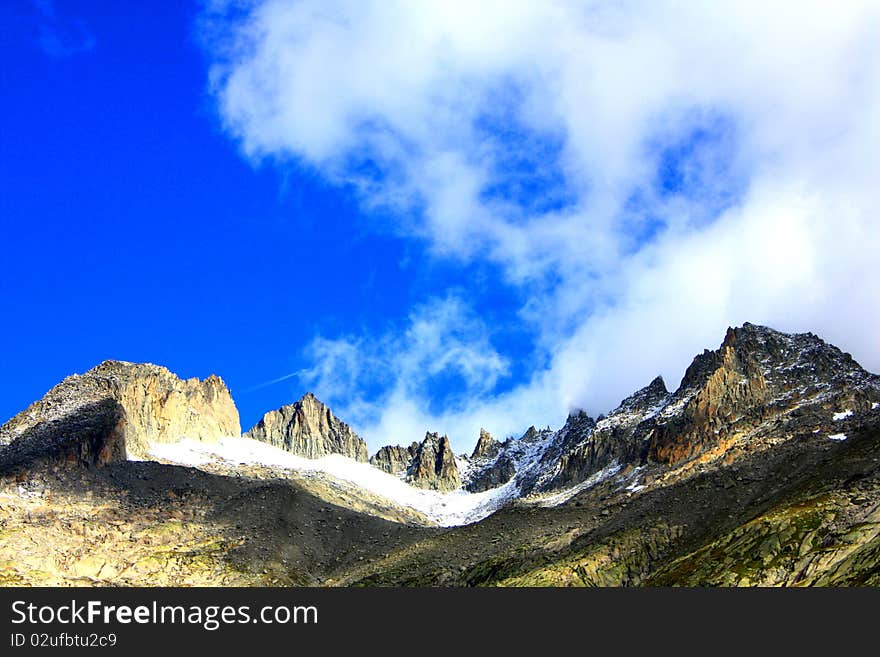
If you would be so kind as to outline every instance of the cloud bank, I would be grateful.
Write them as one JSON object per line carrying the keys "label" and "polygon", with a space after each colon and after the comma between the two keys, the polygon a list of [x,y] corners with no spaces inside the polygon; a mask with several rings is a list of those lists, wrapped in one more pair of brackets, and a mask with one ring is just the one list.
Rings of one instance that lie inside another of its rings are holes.
{"label": "cloud bank", "polygon": [[[427,428],[449,432],[458,450],[468,449],[481,425],[500,435],[519,433],[531,423],[558,424],[573,407],[600,414],[660,372],[674,388],[694,353],[720,342],[725,327],[749,321],[792,331],[812,330],[854,354],[866,368],[880,370],[880,277],[876,265],[880,247],[880,2],[862,2],[524,2],[266,1],[249,3],[214,3],[201,20],[213,92],[224,127],[250,159],[315,170],[331,182],[355,188],[365,208],[392,215],[400,237],[424,241],[434,256],[464,265],[481,258],[496,264],[502,284],[523,292],[519,320],[535,331],[537,360],[526,380],[499,390],[512,358],[492,347],[496,328],[484,325],[463,296],[440,290],[387,335],[315,336],[306,380],[376,445],[415,440]],[[431,385],[450,376],[459,392],[436,403]]]}

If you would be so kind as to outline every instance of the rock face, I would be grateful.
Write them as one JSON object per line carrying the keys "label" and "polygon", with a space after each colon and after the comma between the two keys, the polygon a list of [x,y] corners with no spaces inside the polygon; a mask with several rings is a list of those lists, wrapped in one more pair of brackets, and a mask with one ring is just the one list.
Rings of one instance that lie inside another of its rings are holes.
{"label": "rock face", "polygon": [[810,333],[789,335],[746,323],[742,328],[729,328],[720,349],[698,355],[686,372],[675,396],[657,417],[656,427],[648,443],[647,458],[655,462],[672,465],[717,447],[721,448],[745,433],[765,434],[771,425],[776,433],[792,435],[804,430],[820,432],[833,429],[833,411],[845,408],[855,413],[867,411],[878,397],[878,377],[865,371],[848,355]]}
{"label": "rock face", "polygon": [[370,459],[370,463],[383,471],[403,477],[410,484],[417,487],[441,491],[448,491],[458,489],[462,484],[455,458],[449,438],[445,435],[441,437],[438,433],[427,432],[422,442],[413,442],[409,447],[397,446],[384,446]]}
{"label": "rock face", "polygon": [[729,328],[719,349],[698,355],[685,373],[678,389],[670,395],[660,379],[624,401],[608,418],[601,419],[592,430],[568,431],[553,485],[560,486],[576,482],[613,462],[636,465],[654,463],[670,466],[713,453],[722,453],[737,440],[755,446],[770,441],[777,441],[805,433],[823,435],[836,431],[832,417],[835,410],[849,409],[856,413],[868,411],[880,392],[880,377],[864,371],[850,356],[812,334],[787,334],[747,323],[739,328]]}
{"label": "rock face", "polygon": [[239,415],[228,390],[220,378],[213,375],[201,381],[197,379],[182,380],[165,368],[149,364],[135,364],[118,361],[107,361],[83,374],[70,376],[53,388],[43,397],[0,427],[0,464],[10,467],[42,458],[94,465],[146,454],[151,444],[173,442],[183,437],[201,441],[213,441],[240,434]]}
{"label": "rock face", "polygon": [[488,466],[481,469],[476,473],[468,478],[464,488],[471,492],[480,492],[492,489],[501,486],[511,480],[517,472],[516,464],[513,458],[509,454],[505,454],[491,462]]}
{"label": "rock face", "polygon": [[261,441],[304,457],[313,459],[332,454],[339,454],[363,462],[368,460],[367,444],[348,425],[337,418],[327,406],[320,401],[311,393],[307,393],[297,402],[266,413],[260,421],[243,436]]}
{"label": "rock face", "polygon": [[407,475],[407,481],[413,485],[423,488],[445,491],[455,490],[461,486],[458,470],[448,437],[429,432],[417,449]]}
{"label": "rock face", "polygon": [[399,475],[403,475],[407,473],[419,449],[419,442],[413,442],[409,447],[395,446],[385,446],[379,449],[375,455],[370,458],[370,463],[376,467],[390,474]]}
{"label": "rock face", "polygon": [[643,439],[649,428],[641,423],[656,412],[670,397],[662,377],[658,376],[650,384],[623,400],[619,406],[606,417],[601,417],[594,421],[582,412],[571,414],[561,432],[560,451],[555,474],[547,487],[562,487],[578,483],[613,462],[634,463],[641,461]]}
{"label": "rock face", "polygon": [[522,438],[500,444],[496,454],[474,460],[463,485],[470,490],[485,490],[515,478],[520,496],[573,486],[614,469],[631,469],[655,464],[665,467],[718,458],[733,459],[738,450],[752,451],[793,438],[821,438],[856,429],[871,420],[880,407],[880,377],[863,370],[850,356],[812,334],[788,334],[747,323],[740,328],[730,328],[718,350],[706,350],[692,361],[676,391],[669,393],[661,377],[622,401],[613,412],[594,420],[581,411],[571,414],[563,427],[554,433],[530,428]]}
{"label": "rock face", "polygon": [[478,441],[472,453],[471,458],[472,460],[496,456],[499,450],[499,446],[498,445],[489,432],[481,428]]}
{"label": "rock face", "polygon": [[[421,443],[383,447],[369,460],[372,465],[420,487],[445,491],[462,487],[473,492],[508,486],[498,499],[552,492],[636,469],[669,468],[737,457],[791,439],[823,439],[856,431],[880,412],[880,377],[865,371],[848,355],[810,333],[787,334],[750,324],[728,330],[719,348],[697,355],[673,393],[660,377],[624,400],[610,414],[594,419],[582,411],[572,412],[560,430],[529,428],[521,438],[499,442],[483,429],[466,467],[460,471],[447,437],[429,432]],[[224,383],[217,376],[183,381],[162,367],[109,361],[80,376],[69,377],[0,429],[0,466],[9,467],[51,454],[50,458],[93,465],[146,454],[152,444],[187,438],[208,441],[239,434],[238,414]],[[365,463],[368,459],[366,443],[310,393],[299,401],[267,414],[245,435],[310,459],[336,453]]]}
{"label": "rock face", "polygon": [[508,443],[498,443],[485,429],[481,429],[477,443],[470,457],[470,473],[465,482],[465,488],[471,492],[480,492],[500,486],[509,481],[516,473],[516,464],[509,454],[499,455]]}

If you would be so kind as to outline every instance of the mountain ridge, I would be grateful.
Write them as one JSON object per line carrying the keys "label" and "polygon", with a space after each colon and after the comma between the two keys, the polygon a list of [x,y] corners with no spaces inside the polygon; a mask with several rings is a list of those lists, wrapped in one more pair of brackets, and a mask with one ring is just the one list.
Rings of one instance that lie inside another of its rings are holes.
{"label": "mountain ridge", "polygon": [[[370,458],[361,439],[313,395],[307,393],[293,410],[259,432],[241,434],[231,396],[219,376],[183,381],[159,366],[110,361],[63,381],[0,428],[0,583],[128,583],[368,585],[652,585],[656,584],[799,585],[880,584],[880,378],[812,333],[788,334],[749,324],[727,330],[719,348],[698,353],[673,392],[659,376],[599,418],[574,410],[559,430],[529,428],[520,438],[497,441],[483,429],[471,454],[453,455],[448,438],[432,432],[408,447],[385,446]],[[169,580],[155,568],[152,546],[158,535],[157,549],[181,551]],[[97,517],[94,533],[72,529]],[[345,556],[362,544],[361,557]],[[137,549],[127,536],[140,536]]]}
{"label": "mountain ridge", "polygon": [[[236,432],[237,412],[228,390],[218,376],[182,381],[161,366],[108,360],[83,374],[69,377],[0,428],[0,445],[12,442],[14,435],[42,421],[54,421],[72,397],[79,395],[81,400],[100,400],[105,408],[94,410],[106,434],[125,434],[125,438],[98,439],[99,447],[84,447],[84,452],[97,451],[92,461],[123,457],[127,449],[137,456],[145,455],[151,442],[172,442],[180,435],[214,442],[222,435],[242,435],[310,459],[336,454],[372,465],[415,486],[442,491],[461,489],[476,493],[516,481],[519,498],[577,485],[616,463],[624,469],[655,464],[670,466],[704,456],[716,448],[723,452],[764,421],[782,422],[784,431],[812,431],[830,426],[821,415],[831,403],[840,412],[844,397],[851,413],[863,413],[880,399],[880,377],[864,370],[850,356],[811,333],[787,334],[746,322],[742,327],[728,328],[720,347],[695,355],[676,390],[670,392],[660,376],[624,399],[615,409],[594,419],[582,411],[573,412],[559,431],[530,429],[520,438],[497,442],[483,429],[471,454],[454,455],[447,437],[428,431],[424,439],[405,446],[385,445],[370,457],[365,441],[309,391],[297,401],[270,412],[245,433]],[[120,396],[119,409],[107,399]],[[190,406],[182,413],[180,398]]]}

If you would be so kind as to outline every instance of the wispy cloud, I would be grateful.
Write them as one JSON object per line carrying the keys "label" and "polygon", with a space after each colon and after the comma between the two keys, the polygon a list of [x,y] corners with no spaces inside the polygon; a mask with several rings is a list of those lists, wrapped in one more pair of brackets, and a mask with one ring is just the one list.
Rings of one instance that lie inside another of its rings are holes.
{"label": "wispy cloud", "polygon": [[307,370],[298,370],[270,380],[262,382],[244,390],[243,389],[243,394],[248,394],[280,383],[286,381],[304,374]]}
{"label": "wispy cloud", "polygon": [[96,44],[96,39],[87,24],[81,19],[63,17],[57,11],[54,4],[51,0],[31,0],[38,14],[38,44],[44,53],[52,57],[62,58],[93,50]]}
{"label": "wispy cloud", "polygon": [[[875,2],[719,2],[429,2],[361,1],[287,2],[266,0],[245,5],[217,2],[206,17],[212,86],[225,127],[249,158],[310,167],[330,180],[358,188],[365,206],[396,212],[400,235],[426,241],[435,256],[465,263],[477,258],[491,259],[526,299],[520,318],[535,329],[550,364],[536,363],[530,380],[499,394],[464,376],[460,386],[474,401],[437,409],[421,391],[418,371],[392,367],[385,383],[381,418],[363,416],[363,426],[392,434],[405,425],[452,423],[457,417],[507,431],[512,418],[557,423],[573,405],[601,413],[658,372],[675,382],[694,352],[718,341],[728,323],[763,322],[785,329],[819,331],[852,352],[868,366],[880,370],[879,231],[880,167],[880,6]],[[315,362],[369,362],[393,336],[353,336],[329,339],[340,354],[314,349]],[[478,333],[455,347],[477,363],[492,342]],[[340,397],[353,392],[348,379],[316,378]],[[419,343],[403,341],[393,352],[420,353]],[[454,436],[462,447],[472,436]]]}
{"label": "wispy cloud", "polygon": [[[498,381],[509,374],[509,362],[491,345],[491,329],[458,297],[448,296],[415,307],[402,326],[390,328],[380,335],[360,335],[329,338],[317,336],[308,347],[306,355],[314,365],[302,374],[302,381],[323,399],[331,403],[340,415],[361,428],[373,448],[389,441],[409,443],[431,426],[444,431],[452,431],[451,418],[489,400]],[[462,421],[456,419],[455,426],[462,427]]]}

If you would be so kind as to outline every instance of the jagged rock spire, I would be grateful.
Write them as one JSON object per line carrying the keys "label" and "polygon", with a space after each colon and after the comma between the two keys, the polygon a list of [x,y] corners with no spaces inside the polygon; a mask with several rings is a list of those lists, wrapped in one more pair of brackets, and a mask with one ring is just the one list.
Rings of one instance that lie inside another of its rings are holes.
{"label": "jagged rock spire", "polygon": [[364,462],[368,460],[367,445],[348,425],[337,418],[327,406],[315,397],[312,393],[308,392],[299,401],[269,412],[243,436],[270,444],[307,458],[318,458],[332,454],[338,454]]}
{"label": "jagged rock spire", "polygon": [[408,473],[407,480],[414,485],[424,488],[446,491],[453,490],[461,486],[461,482],[448,436],[441,436],[437,433],[427,432],[425,438],[418,448]]}
{"label": "jagged rock spire", "polygon": [[477,443],[471,455],[471,459],[477,459],[490,457],[495,455],[498,450],[498,444],[494,439],[489,432],[482,428],[481,428]]}

